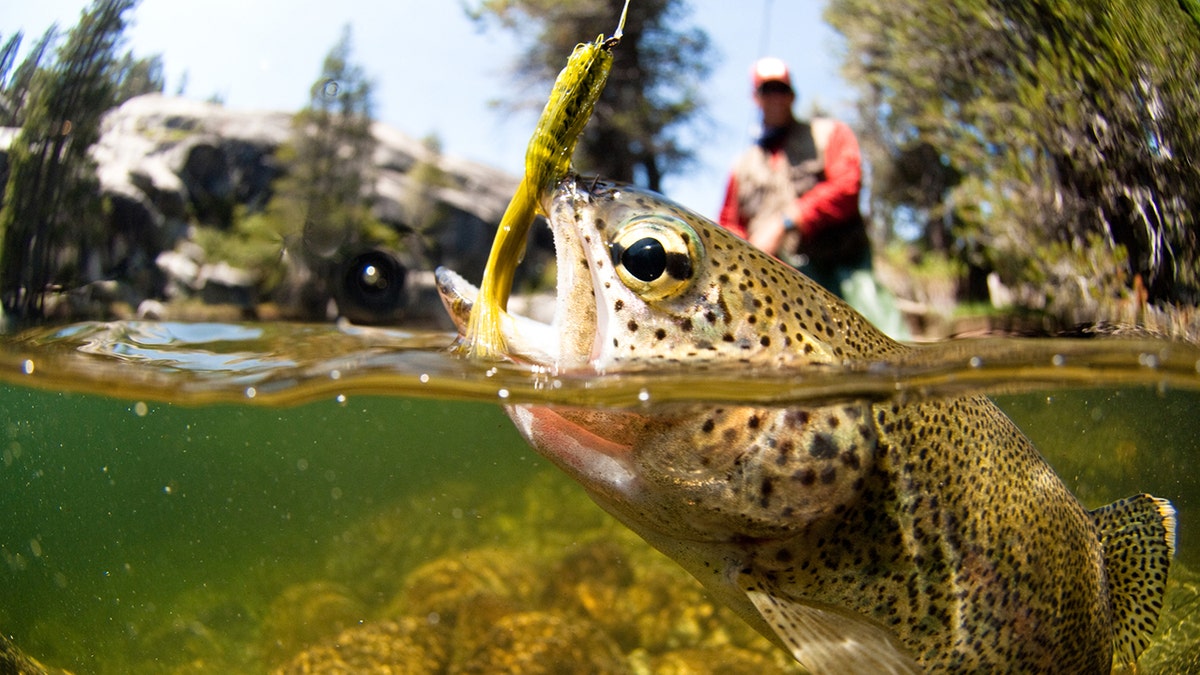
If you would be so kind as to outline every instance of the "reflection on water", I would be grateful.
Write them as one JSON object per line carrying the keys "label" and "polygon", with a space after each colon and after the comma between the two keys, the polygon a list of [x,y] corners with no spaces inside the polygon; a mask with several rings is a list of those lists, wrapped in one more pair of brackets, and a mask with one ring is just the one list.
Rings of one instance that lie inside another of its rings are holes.
{"label": "reflection on water", "polygon": [[4,435],[0,442],[0,577],[0,629],[44,662],[79,672],[230,672],[363,670],[385,660],[410,668],[481,672],[561,659],[565,667],[587,664],[590,671],[794,672],[784,655],[712,602],[685,573],[619,526],[525,446],[495,402],[522,399],[637,407],[682,399],[782,402],[956,394],[968,390],[988,390],[1033,439],[1085,505],[1091,508],[1142,491],[1171,499],[1179,510],[1180,546],[1163,622],[1142,672],[1183,672],[1200,668],[1200,580],[1188,570],[1200,568],[1200,477],[1190,471],[1200,447],[1200,349],[1157,341],[988,341],[938,346],[900,364],[866,364],[794,374],[711,371],[671,377],[651,373],[608,378],[464,362],[445,352],[452,336],[325,326],[147,323],[78,324],[9,337],[0,348],[0,400]]}

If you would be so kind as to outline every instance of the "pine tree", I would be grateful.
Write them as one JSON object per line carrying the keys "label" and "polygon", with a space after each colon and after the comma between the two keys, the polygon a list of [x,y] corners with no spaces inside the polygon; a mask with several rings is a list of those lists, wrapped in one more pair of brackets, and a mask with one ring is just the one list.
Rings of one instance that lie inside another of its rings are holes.
{"label": "pine tree", "polygon": [[24,117],[23,110],[28,98],[29,88],[34,75],[41,66],[58,34],[57,26],[51,25],[33,47],[19,66],[9,74],[12,65],[15,61],[16,54],[23,39],[22,33],[16,33],[7,41],[0,56],[0,112],[3,116],[0,120],[0,126],[18,127],[22,126]]}
{"label": "pine tree", "polygon": [[285,176],[275,183],[275,195],[268,206],[268,218],[280,227],[279,235],[286,243],[291,260],[306,269],[298,275],[310,279],[298,302],[311,314],[320,316],[325,302],[334,294],[336,270],[348,254],[381,238],[395,237],[371,215],[375,179],[373,157],[377,142],[372,131],[373,107],[372,85],[361,67],[351,61],[352,35],[349,25],[345,27],[339,41],[325,57],[320,75],[311,88],[309,105],[294,116],[292,141],[281,148],[277,155],[285,169]]}
{"label": "pine tree", "polygon": [[[701,29],[682,29],[687,5],[677,0],[640,0],[630,4],[622,42],[616,50],[609,80],[577,148],[575,162],[581,171],[636,183],[653,190],[661,190],[663,178],[686,167],[695,155],[684,139],[683,131],[696,122],[702,110],[701,83],[712,67],[708,35]],[[473,15],[497,17],[502,26],[530,39],[515,76],[526,86],[523,90],[541,92],[533,100],[508,102],[510,106],[541,108],[552,83],[576,44],[596,38],[599,33],[609,34],[616,28],[625,0],[483,0]]]}
{"label": "pine tree", "polygon": [[874,168],[873,201],[883,218],[907,218],[925,228],[932,242],[945,233],[945,246],[1006,279],[1042,291],[1048,299],[1082,285],[1121,293],[1139,275],[1154,301],[1200,303],[1200,164],[1200,104],[1195,84],[1200,75],[1200,24],[1195,0],[1042,0],[1016,3],[1003,0],[896,1],[831,0],[825,16],[847,38],[847,77],[860,86],[865,129],[861,139]]}
{"label": "pine tree", "polygon": [[126,27],[125,14],[136,4],[136,0],[96,0],[68,35],[53,64],[39,69],[32,75],[22,128],[10,151],[10,174],[0,221],[3,244],[0,253],[0,300],[10,316],[19,320],[36,320],[42,317],[44,294],[54,284],[70,284],[73,263],[70,252],[78,254],[92,244],[103,223],[103,209],[93,163],[87,152],[99,138],[101,116],[113,106],[115,85],[112,77],[118,47]]}

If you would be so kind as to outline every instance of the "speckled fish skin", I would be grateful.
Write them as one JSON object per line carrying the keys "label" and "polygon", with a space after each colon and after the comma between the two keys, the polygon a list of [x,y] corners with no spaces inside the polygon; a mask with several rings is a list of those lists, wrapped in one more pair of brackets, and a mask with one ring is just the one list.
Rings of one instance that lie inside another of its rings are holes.
{"label": "speckled fish skin", "polygon": [[[853,403],[811,408],[685,405],[618,411],[526,405],[509,406],[509,415],[530,444],[582,484],[599,504],[692,573],[725,603],[814,672],[1110,672],[1116,632],[1097,520],[1083,508],[1008,418],[983,396],[907,403]],[[894,342],[817,284],[710,222],[652,193],[612,183],[570,178],[544,197],[559,261],[554,347],[536,347],[537,339],[510,340],[511,358],[565,371],[617,373],[642,368],[700,368],[709,363],[799,369],[849,360],[906,358],[914,349]],[[1169,504],[1145,496],[1134,508],[1151,510],[1146,538],[1164,577],[1174,541]],[[459,323],[472,292],[443,270],[438,278],[447,307]],[[648,237],[661,242],[665,255],[640,258]],[[1161,599],[1162,583],[1146,592],[1149,604]],[[651,281],[652,269],[661,262],[667,270]]]}

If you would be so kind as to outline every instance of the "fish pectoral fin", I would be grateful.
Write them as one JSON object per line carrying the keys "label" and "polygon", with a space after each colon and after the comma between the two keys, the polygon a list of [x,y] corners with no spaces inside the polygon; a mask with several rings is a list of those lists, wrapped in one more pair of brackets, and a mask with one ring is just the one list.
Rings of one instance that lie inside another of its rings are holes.
{"label": "fish pectoral fin", "polygon": [[1126,498],[1095,510],[1091,514],[1099,531],[1113,615],[1114,658],[1126,664],[1133,664],[1148,645],[1163,607],[1167,574],[1175,549],[1175,511],[1169,501],[1146,494]]}
{"label": "fish pectoral fin", "polygon": [[885,628],[844,610],[799,602],[782,593],[765,575],[755,574],[753,570],[743,570],[738,576],[738,584],[767,623],[800,663],[816,675],[831,673],[852,675],[905,674],[922,672],[921,668]]}

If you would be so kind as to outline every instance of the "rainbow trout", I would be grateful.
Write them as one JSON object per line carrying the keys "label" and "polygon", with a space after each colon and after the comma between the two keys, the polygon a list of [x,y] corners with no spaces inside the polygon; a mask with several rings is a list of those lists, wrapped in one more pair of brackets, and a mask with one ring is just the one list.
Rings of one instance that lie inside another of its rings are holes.
{"label": "rainbow trout", "polygon": [[[510,405],[506,411],[529,444],[580,483],[601,506],[696,576],[721,601],[815,673],[1004,672],[1105,673],[1116,659],[1131,664],[1146,646],[1157,621],[1174,544],[1174,511],[1168,502],[1141,494],[1091,512],[1084,509],[1010,420],[983,396],[944,400],[864,402],[808,407],[678,404],[634,410],[587,409],[544,405]],[[912,356],[914,348],[895,343],[819,285],[705,219],[657,195],[628,186],[569,177],[541,195],[553,232],[558,264],[556,317],[549,326],[504,313],[501,321],[507,358],[559,372],[619,373],[647,369],[691,369],[730,363],[795,370],[856,360],[891,361]],[[439,290],[452,317],[463,332],[478,291],[449,270],[438,270]]]}

